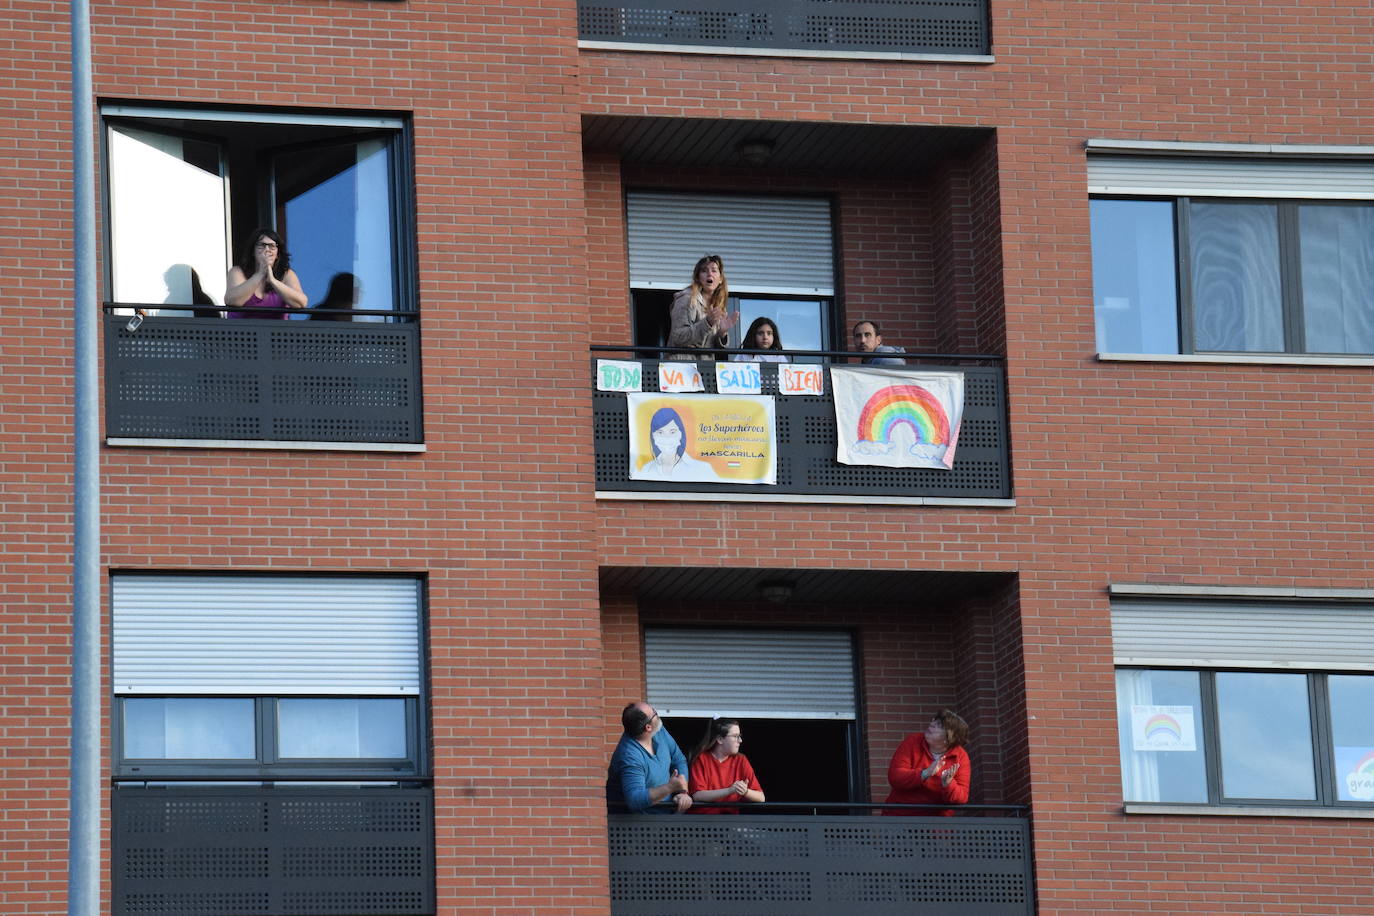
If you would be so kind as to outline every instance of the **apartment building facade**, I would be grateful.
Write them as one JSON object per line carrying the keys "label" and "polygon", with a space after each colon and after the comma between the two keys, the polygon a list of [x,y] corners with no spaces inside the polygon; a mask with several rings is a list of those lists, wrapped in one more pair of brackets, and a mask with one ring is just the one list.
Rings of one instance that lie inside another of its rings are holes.
{"label": "apartment building facade", "polygon": [[[101,291],[101,329],[107,909],[115,913],[1101,912],[1356,913],[1366,906],[1374,796],[1374,583],[1370,576],[1371,367],[1374,363],[1374,136],[1365,71],[1374,34],[1349,5],[759,0],[753,4],[320,0],[272,4],[168,1],[93,5]],[[6,785],[1,893],[6,913],[55,913],[65,904],[71,517],[72,271],[68,5],[33,0],[3,14],[11,120],[0,178],[13,294],[1,350]],[[714,359],[673,360],[665,347],[669,303],[706,254],[722,256],[740,323],[769,316],[820,390],[788,395],[779,366],[762,363],[756,401],[772,412],[773,482],[674,482],[636,475],[635,395],[663,394],[662,364],[693,364],[719,399]],[[735,820],[608,814],[602,784],[625,701],[651,701],[686,747],[709,715],[739,716],[770,801],[797,806]],[[951,468],[892,468],[838,463],[834,375],[856,320],[874,321],[912,369],[961,378],[963,422]],[[879,818],[892,750],[944,706],[969,720],[973,817]],[[314,312],[226,319],[225,278],[260,226],[282,234]],[[833,844],[817,857],[787,845],[793,835]]]}

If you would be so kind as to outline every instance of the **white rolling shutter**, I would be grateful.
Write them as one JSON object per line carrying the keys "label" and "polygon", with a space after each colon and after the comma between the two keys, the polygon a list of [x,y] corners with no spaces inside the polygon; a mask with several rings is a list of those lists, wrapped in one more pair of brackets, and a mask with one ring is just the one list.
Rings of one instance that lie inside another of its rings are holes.
{"label": "white rolling shutter", "polygon": [[648,702],[663,716],[735,716],[749,718],[856,719],[854,663],[851,637],[848,633],[828,631],[719,630],[650,628],[645,630],[645,658]]}
{"label": "white rolling shutter", "polygon": [[1115,662],[1119,665],[1285,668],[1308,670],[1374,670],[1374,606],[1342,603],[1202,602],[1134,600],[1112,602],[1112,630]]}
{"label": "white rolling shutter", "polygon": [[1299,160],[1275,158],[1192,158],[1155,156],[1088,155],[1088,193],[1098,194],[1363,200],[1374,199],[1374,162],[1358,160]]}
{"label": "white rolling shutter", "polygon": [[631,287],[681,290],[690,283],[694,264],[703,256],[714,253],[722,257],[730,292],[823,296],[834,296],[834,265],[829,201],[817,198],[642,192],[629,192],[627,199],[627,225]]}
{"label": "white rolling shutter", "polygon": [[417,695],[420,687],[420,589],[417,579],[375,577],[276,577],[115,575],[112,580],[112,676],[115,694],[357,695],[362,694]]}

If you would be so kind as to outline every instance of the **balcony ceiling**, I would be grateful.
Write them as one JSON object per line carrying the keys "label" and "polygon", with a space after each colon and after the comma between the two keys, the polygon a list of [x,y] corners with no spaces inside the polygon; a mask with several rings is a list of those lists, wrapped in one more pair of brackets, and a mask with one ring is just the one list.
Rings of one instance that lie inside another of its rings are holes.
{"label": "balcony ceiling", "polygon": [[[922,172],[948,159],[963,157],[993,135],[990,129],[981,128],[707,119],[605,116],[589,116],[583,118],[583,147],[586,154],[615,154],[625,163],[681,167],[737,167],[776,171],[809,171],[885,177],[896,177]],[[772,154],[765,166],[751,166],[740,156],[740,146],[756,139],[772,143]]]}
{"label": "balcony ceiling", "polygon": [[702,567],[601,567],[600,576],[601,594],[632,595],[642,601],[677,603],[764,602],[761,590],[765,583],[787,582],[794,589],[789,604],[853,604],[920,605],[987,595],[1007,581],[1010,574],[912,570],[788,569]]}

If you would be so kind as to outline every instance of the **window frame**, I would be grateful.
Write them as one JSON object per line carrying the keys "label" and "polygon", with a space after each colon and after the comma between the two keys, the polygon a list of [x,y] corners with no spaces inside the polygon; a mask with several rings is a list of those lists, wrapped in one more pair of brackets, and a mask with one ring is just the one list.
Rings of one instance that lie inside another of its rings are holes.
{"label": "window frame", "polygon": [[[1177,350],[1173,353],[1127,352],[1138,356],[1271,357],[1305,357],[1361,359],[1374,357],[1374,347],[1368,353],[1311,351],[1306,346],[1305,306],[1303,299],[1300,208],[1308,206],[1374,207],[1374,201],[1358,198],[1343,199],[1186,194],[1090,193],[1089,203],[1096,201],[1133,201],[1170,203],[1173,210],[1174,279],[1178,326]],[[1284,350],[1198,350],[1195,345],[1195,324],[1196,312],[1192,281],[1190,208],[1195,201],[1223,205],[1266,205],[1275,206],[1281,316],[1280,327],[1284,342]],[[1098,322],[1097,289],[1093,287],[1094,325]],[[1090,224],[1090,247],[1094,239]]]}
{"label": "window frame", "polygon": [[[1202,732],[1198,746],[1204,752],[1207,802],[1147,801],[1124,799],[1125,789],[1122,785],[1123,803],[1128,806],[1208,809],[1264,807],[1314,811],[1374,811],[1374,799],[1367,802],[1339,800],[1339,776],[1336,771],[1328,682],[1329,675],[1350,675],[1374,679],[1374,672],[1359,670],[1278,669],[1261,667],[1207,668],[1185,665],[1146,665],[1116,664],[1113,671],[1178,671],[1196,673],[1199,678],[1200,705],[1199,726]],[[1311,726],[1314,800],[1224,796],[1216,676],[1222,674],[1279,674],[1302,675],[1306,680],[1307,703]],[[1115,696],[1118,721],[1121,709],[1121,696]]]}
{"label": "window frame", "polygon": [[[342,135],[275,143],[260,138],[235,151],[225,140],[236,125],[354,132],[347,139],[389,137],[386,154],[391,175],[387,188],[391,208],[393,316],[377,316],[378,321],[419,321],[420,299],[418,283],[414,125],[409,112],[397,112],[200,105],[150,104],[112,99],[99,103],[100,183],[103,251],[102,299],[114,302],[114,266],[111,254],[115,249],[109,133],[117,125],[146,130],[199,142],[224,143],[222,168],[225,185],[225,252],[231,269],[239,253],[240,235],[253,226],[277,227],[278,202],[274,199],[274,173],[263,157],[294,147],[306,148],[324,142],[345,142]],[[235,189],[235,161],[249,153],[259,174],[250,189],[257,211],[251,216],[234,207],[244,194]],[[189,309],[189,305],[168,304],[171,310]],[[214,133],[216,124],[225,134]]]}
{"label": "window frame", "polygon": [[[412,573],[262,572],[233,572],[202,570],[175,571],[120,568],[107,571],[110,599],[107,637],[112,670],[109,688],[110,753],[114,778],[123,781],[154,781],[160,777],[191,778],[213,781],[217,776],[237,779],[295,777],[313,777],[329,781],[379,781],[433,776],[430,722],[431,670],[429,643],[429,602],[428,575]],[[259,583],[277,581],[288,584],[314,579],[387,580],[414,585],[415,691],[394,692],[375,686],[362,686],[356,691],[281,688],[255,691],[169,689],[165,691],[122,690],[112,679],[116,663],[116,580],[156,577],[187,582],[198,579],[243,579]],[[253,699],[254,758],[132,758],[124,756],[124,701],[128,699],[173,699],[178,698],[203,699]],[[361,699],[403,699],[406,754],[405,758],[280,758],[277,753],[277,703],[286,699],[356,700]]]}
{"label": "window frame", "polygon": [[[111,717],[112,747],[115,759],[115,776],[123,778],[150,778],[160,776],[262,776],[318,776],[333,779],[344,777],[390,777],[426,775],[427,766],[424,754],[424,692],[418,696],[311,694],[240,695],[216,694],[115,694]],[[255,759],[213,758],[130,758],[124,754],[125,701],[148,699],[211,699],[228,697],[254,700]],[[402,699],[405,703],[406,757],[400,758],[281,758],[278,753],[278,703],[284,699]]]}

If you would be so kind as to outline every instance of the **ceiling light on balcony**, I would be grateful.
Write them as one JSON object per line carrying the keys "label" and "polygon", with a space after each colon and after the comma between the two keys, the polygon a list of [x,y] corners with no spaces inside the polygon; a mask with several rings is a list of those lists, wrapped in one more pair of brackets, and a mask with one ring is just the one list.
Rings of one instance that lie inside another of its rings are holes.
{"label": "ceiling light on balcony", "polygon": [[778,604],[785,603],[790,600],[794,592],[795,586],[793,582],[781,580],[770,580],[760,584],[757,590],[760,597],[772,603]]}
{"label": "ceiling light on balcony", "polygon": [[771,160],[774,150],[774,145],[771,140],[760,138],[742,140],[736,147],[736,152],[743,161],[752,167],[761,167],[767,164]]}

